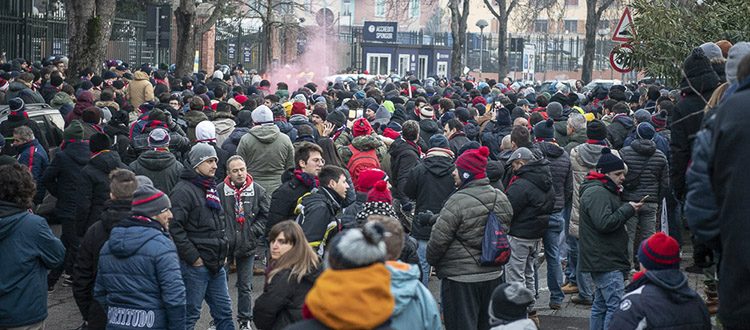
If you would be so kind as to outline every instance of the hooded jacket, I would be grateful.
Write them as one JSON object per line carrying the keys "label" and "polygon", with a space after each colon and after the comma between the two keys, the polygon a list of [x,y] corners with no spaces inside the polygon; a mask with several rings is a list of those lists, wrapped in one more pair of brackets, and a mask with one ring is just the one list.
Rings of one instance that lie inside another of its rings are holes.
{"label": "hooded jacket", "polygon": [[491,274],[499,271],[498,267],[481,267],[476,261],[481,254],[481,243],[489,209],[493,209],[498,218],[507,225],[513,217],[513,207],[504,193],[490,186],[487,177],[468,182],[459,190],[448,198],[436,222],[433,226],[427,246],[426,255],[427,261],[436,268],[438,277],[442,279],[448,277],[473,274]]}
{"label": "hooded jacket", "polygon": [[183,117],[187,124],[187,136],[190,141],[196,141],[196,134],[195,129],[198,124],[203,121],[208,121],[208,117],[203,111],[190,110]]}
{"label": "hooded jacket", "polygon": [[394,199],[403,199],[409,175],[409,171],[419,164],[421,155],[416,146],[406,141],[402,138],[399,138],[392,143],[389,150],[389,154],[391,158],[391,182],[396,186],[392,190]]}
{"label": "hooded jacket", "polygon": [[299,137],[299,127],[304,126],[308,126],[312,129],[313,137],[316,141],[320,137],[317,130],[313,124],[309,120],[306,116],[299,114],[295,114],[290,117],[288,123],[292,125],[297,132],[297,137]]}
{"label": "hooded jacket", "polygon": [[253,322],[259,329],[278,330],[284,329],[289,325],[302,320],[302,310],[306,295],[310,291],[321,272],[321,268],[318,268],[303,276],[302,280],[298,282],[295,276],[290,279],[290,270],[286,269],[279,271],[270,282],[266,281],[262,294],[255,300],[253,308]]}
{"label": "hooded jacket", "polygon": [[130,167],[135,174],[145,176],[152,180],[154,187],[166,193],[170,193],[178,181],[181,174],[184,168],[183,164],[177,161],[176,157],[171,152],[165,151],[150,150],[141,154],[135,161],[130,164]]}
{"label": "hooded jacket", "polygon": [[669,185],[668,164],[667,159],[661,151],[657,149],[654,141],[643,139],[637,139],[632,142],[630,146],[621,149],[620,155],[628,168],[628,173],[625,179],[624,186],[631,182],[640,182],[635,190],[624,189],[622,197],[624,201],[630,201],[637,202],[647,195],[650,197],[644,201],[650,203],[657,203],[661,202],[662,198],[668,194]]}
{"label": "hooded jacket", "polygon": [[[601,150],[606,146],[585,143],[572,149],[570,158],[573,181],[572,207],[570,221],[569,233],[575,238],[579,238],[579,230],[580,188],[589,172],[595,169],[597,161],[601,155]],[[619,153],[615,150],[611,150],[612,154],[620,157]]]}
{"label": "hooded jacket", "polygon": [[[274,122],[274,126],[278,127],[279,131],[288,137],[291,141],[295,141],[296,140],[298,135],[297,132],[296,128],[291,124],[290,123],[285,121],[278,120]],[[286,120],[285,118],[284,116],[284,120]]]}
{"label": "hooded jacket", "polygon": [[216,112],[212,120],[215,126],[216,132],[216,145],[222,146],[223,144],[233,131],[235,128],[236,124],[231,113],[227,112]]}
{"label": "hooded jacket", "polygon": [[81,175],[80,185],[77,190],[79,201],[76,211],[76,228],[78,237],[83,237],[89,227],[99,220],[103,210],[105,201],[110,199],[109,179],[109,175],[112,170],[119,168],[128,169],[127,165],[123,164],[120,160],[119,155],[115,152],[106,150],[94,156],[82,170]]}
{"label": "hooded jacket", "polygon": [[569,154],[571,153],[572,149],[579,145],[584,144],[586,143],[587,137],[585,128],[580,130],[573,133],[572,135],[568,136],[568,142],[564,146],[565,151]]}
{"label": "hooded jacket", "polygon": [[101,249],[93,297],[106,309],[108,317],[107,329],[135,329],[144,328],[131,325],[137,315],[141,323],[146,323],[154,329],[184,329],[186,320],[186,290],[181,274],[179,261],[175,246],[159,223],[153,220],[147,222],[126,217],[111,232],[109,239]]}
{"label": "hooded jacket", "polygon": [[623,298],[610,323],[610,329],[615,330],[635,329],[645,325],[650,329],[671,329],[676,328],[688,330],[711,329],[711,319],[707,309],[700,296],[688,286],[688,278],[679,270],[671,269],[669,270],[648,270],[638,279],[630,283],[625,289],[626,293]]}
{"label": "hooded jacket", "polygon": [[76,215],[76,209],[80,198],[78,194],[79,187],[82,185],[83,177],[80,172],[89,161],[90,157],[90,152],[88,142],[66,142],[64,146],[56,154],[46,171],[42,179],[44,186],[51,195],[57,198],[54,214],[61,219],[75,219]]}
{"label": "hooded jacket", "polygon": [[309,187],[305,184],[293,174],[293,169],[288,169],[282,176],[282,185],[272,194],[266,229],[267,231],[276,224],[282,221],[289,220],[294,220],[296,216],[294,212],[298,199],[306,193],[310,192],[313,187]]}
{"label": "hooded jacket", "polygon": [[423,150],[427,150],[429,147],[428,143],[430,139],[433,135],[442,133],[442,127],[439,126],[438,122],[432,119],[420,119],[419,122],[420,132],[419,130],[420,140],[420,146]]}
{"label": "hooded jacket", "polygon": [[[302,229],[308,242],[313,243],[323,241],[329,223],[335,222],[338,228],[341,228],[341,222],[336,216],[342,210],[341,201],[342,199],[333,191],[326,187],[322,187],[311,191],[311,194],[302,199],[301,206],[303,207],[304,219],[299,223]],[[333,237],[328,237],[329,240]]]}
{"label": "hooded jacket", "polygon": [[56,93],[50,101],[49,104],[52,107],[58,109],[63,117],[64,119],[68,113],[72,111],[75,105],[74,99],[68,94],[61,91]]}
{"label": "hooded jacket", "polygon": [[248,177],[250,180],[250,185],[239,193],[244,214],[244,222],[239,224],[235,210],[236,196],[237,192],[227,182],[233,185],[228,179],[216,186],[220,198],[227,223],[227,235],[229,247],[228,256],[233,257],[242,258],[254,256],[256,247],[261,244],[259,239],[266,233],[266,226],[270,203],[266,193],[262,187],[256,183],[252,182],[252,178]]}
{"label": "hooded jacket", "polygon": [[[363,152],[371,150],[375,150],[379,161],[381,163],[388,150],[384,143],[374,135],[362,135],[364,136],[359,136],[353,139],[351,145],[356,149]],[[338,153],[343,163],[348,164],[353,154],[348,146],[338,146]]]}
{"label": "hooded jacket", "polygon": [[81,119],[84,110],[90,107],[94,106],[94,95],[89,91],[83,91],[79,93],[76,99],[75,105],[73,109],[65,118],[65,126],[67,127],[72,121]]}
{"label": "hooded jacket", "polygon": [[30,88],[25,84],[19,81],[14,81],[9,84],[8,92],[6,96],[6,101],[18,97],[22,99],[24,103],[29,104],[46,103],[45,100],[39,92],[35,91]]}
{"label": "hooded jacket", "polygon": [[553,213],[560,212],[567,205],[571,202],[573,190],[573,181],[569,154],[556,143],[544,142],[537,143],[539,149],[550,163],[550,167],[555,195],[555,201]]}
{"label": "hooded jacket", "polygon": [[613,149],[620,150],[623,146],[625,140],[630,133],[635,127],[633,119],[626,114],[618,114],[613,117],[611,124],[607,126],[607,139],[611,144]]}
{"label": "hooded jacket", "polygon": [[52,232],[45,219],[33,214],[27,210],[5,201],[0,201],[0,248],[3,252],[3,256],[0,260],[0,305],[2,309],[0,316],[0,327],[5,328],[20,327],[37,323],[47,318],[47,271],[62,266],[65,250],[61,242]]}
{"label": "hooded jacket", "polygon": [[512,131],[512,127],[511,123],[499,123],[496,121],[488,121],[482,129],[480,134],[481,138],[480,141],[483,146],[487,146],[490,150],[490,158],[493,160],[500,160],[502,151],[501,148],[502,140],[506,135],[510,135]]}
{"label": "hooded jacket", "polygon": [[[20,152],[17,158],[18,163],[25,166],[31,170],[32,177],[37,185],[37,194],[35,195],[34,202],[38,204],[42,202],[45,194],[44,186],[41,184],[43,175],[49,165],[48,155],[36,139],[15,148]],[[32,154],[32,145],[34,149]]]}
{"label": "hooded jacket", "polygon": [[553,125],[554,133],[554,137],[559,145],[568,145],[569,139],[567,133],[567,119],[563,120],[555,120]]}
{"label": "hooded jacket", "polygon": [[[6,120],[0,123],[0,132],[6,139],[11,138],[12,140],[14,129],[22,126],[26,126],[30,128],[34,134],[35,139],[39,142],[40,146],[47,152],[49,151],[46,136],[40,129],[36,122],[28,118],[26,112],[13,115],[15,114],[9,114]],[[20,152],[19,148],[13,147],[8,143],[2,148],[2,154],[11,156],[15,156]]]}
{"label": "hooded jacket", "polygon": [[442,329],[442,324],[437,304],[431,293],[420,281],[420,273],[419,268],[415,265],[411,265],[396,261],[387,261],[386,268],[391,272],[391,292],[395,300],[395,306],[391,318],[391,326],[396,329]]}
{"label": "hooded jacket", "polygon": [[459,154],[458,153],[463,146],[468,143],[471,142],[467,136],[467,134],[463,132],[456,132],[455,134],[451,135],[449,139],[449,143],[451,151],[455,154]]}
{"label": "hooded jacket", "polygon": [[[452,157],[446,152],[440,153],[438,149],[433,149],[427,153],[424,160],[410,171],[408,177],[405,187],[404,192],[406,196],[415,201],[415,216],[430,210],[433,214],[438,214],[442,208],[446,201],[455,190],[452,173],[455,168]],[[426,226],[419,221],[413,221],[410,235],[419,240],[429,240],[432,226]]]}
{"label": "hooded jacket", "polygon": [[549,160],[541,159],[529,162],[519,169],[511,183],[506,190],[507,197],[513,208],[513,215],[508,234],[512,236],[527,239],[538,239],[543,237],[548,225],[550,216],[554,208],[556,199],[549,167]]}
{"label": "hooded jacket", "polygon": [[237,149],[237,154],[243,157],[246,163],[247,169],[257,183],[261,185],[269,196],[281,185],[281,177],[284,171],[294,167],[294,148],[289,137],[281,133],[275,125],[259,125],[250,129],[250,132],[242,137]]}
{"label": "hooded jacket", "polygon": [[153,101],[154,99],[154,88],[149,80],[149,76],[143,71],[136,71],[134,74],[134,79],[128,85],[128,91],[129,101],[132,107],[135,109],[139,108],[142,103]]}
{"label": "hooded jacket", "polygon": [[628,235],[625,228],[625,222],[636,214],[635,209],[628,203],[623,203],[620,197],[619,188],[606,175],[595,172],[591,172],[581,186],[580,209],[579,268],[584,272],[600,272],[627,271],[630,267],[629,259],[627,254]]}

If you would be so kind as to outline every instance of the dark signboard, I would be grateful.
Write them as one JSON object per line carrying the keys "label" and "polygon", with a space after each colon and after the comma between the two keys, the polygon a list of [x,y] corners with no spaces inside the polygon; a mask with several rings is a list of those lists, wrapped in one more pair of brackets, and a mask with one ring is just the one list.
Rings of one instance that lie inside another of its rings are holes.
{"label": "dark signboard", "polygon": [[363,37],[364,41],[389,42],[396,42],[397,38],[397,22],[383,22],[365,21],[363,28]]}

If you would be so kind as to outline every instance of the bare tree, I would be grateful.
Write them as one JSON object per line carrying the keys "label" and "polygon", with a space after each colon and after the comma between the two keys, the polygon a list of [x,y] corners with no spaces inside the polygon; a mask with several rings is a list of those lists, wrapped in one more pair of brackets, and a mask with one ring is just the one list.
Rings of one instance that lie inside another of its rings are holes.
{"label": "bare tree", "polygon": [[[197,36],[209,31],[216,21],[231,2],[218,0],[210,1],[203,1],[211,6],[211,13],[208,18],[197,24],[197,14],[196,10],[200,2],[195,0],[179,0],[179,4],[174,11],[176,26],[176,43],[175,56],[176,68],[175,73],[177,77],[182,77],[190,74],[192,71]],[[79,1],[77,0],[68,0],[71,1]]]}
{"label": "bare tree", "polygon": [[77,82],[79,71],[85,68],[97,69],[101,66],[104,60],[112,29],[112,22],[116,6],[116,0],[65,0],[65,7],[68,18],[68,34],[69,42],[68,47],[70,76],[74,82]]}
{"label": "bare tree", "polygon": [[581,80],[585,83],[591,82],[592,77],[596,47],[596,41],[597,31],[602,15],[616,0],[586,0],[587,6],[587,18],[585,26],[585,32],[584,53],[582,69],[582,75]]}
{"label": "bare tree", "polygon": [[[450,72],[452,77],[456,77],[462,75],[466,59],[463,58],[464,48],[466,44],[466,39],[467,21],[470,7],[469,0],[449,0],[448,4],[451,14],[451,33],[453,41],[451,53],[451,60],[452,60]],[[461,10],[459,7],[461,5]]]}

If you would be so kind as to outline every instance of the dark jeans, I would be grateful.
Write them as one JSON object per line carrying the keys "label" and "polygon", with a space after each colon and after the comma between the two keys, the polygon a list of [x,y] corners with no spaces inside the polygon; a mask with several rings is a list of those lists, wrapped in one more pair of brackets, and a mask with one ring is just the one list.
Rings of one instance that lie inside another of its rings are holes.
{"label": "dark jeans", "polygon": [[74,263],[76,259],[78,248],[80,243],[80,239],[77,235],[76,230],[76,220],[72,219],[58,218],[62,226],[62,231],[61,240],[65,248],[64,262],[62,266],[52,270],[48,275],[48,286],[50,287],[56,284],[64,271],[68,275],[72,276],[74,269]]}
{"label": "dark jeans", "polygon": [[667,215],[668,219],[667,219],[669,230],[669,236],[677,240],[678,244],[682,245],[681,228],[682,230],[682,203],[675,198],[673,194],[669,193],[666,197]]}
{"label": "dark jeans", "polygon": [[[236,287],[238,291],[237,319],[240,323],[241,321],[253,321],[252,296],[253,266],[254,266],[255,256],[251,256],[247,257],[241,257],[235,258],[237,273],[237,278]],[[225,267],[228,276],[229,263]]]}
{"label": "dark jeans", "polygon": [[489,329],[489,319],[488,310],[493,291],[496,287],[502,283],[502,277],[482,282],[469,283],[452,281],[446,278],[442,279],[440,290],[444,322],[446,330],[457,330],[472,329],[485,330]]}
{"label": "dark jeans", "polygon": [[212,317],[217,330],[235,330],[235,325],[232,319],[232,305],[228,290],[225,268],[221,268],[216,274],[211,274],[207,267],[203,266],[199,267],[194,267],[184,262],[181,262],[181,268],[186,290],[186,329],[193,329],[201,314],[202,302],[205,300],[210,309],[210,313]]}
{"label": "dark jeans", "polygon": [[561,231],[564,226],[563,211],[557,213],[553,213],[550,217],[549,226],[543,238],[543,242],[545,257],[547,264],[547,284],[550,291],[550,304],[561,304],[564,298],[564,295],[561,289],[561,285],[563,280],[562,267],[560,261],[560,239]]}

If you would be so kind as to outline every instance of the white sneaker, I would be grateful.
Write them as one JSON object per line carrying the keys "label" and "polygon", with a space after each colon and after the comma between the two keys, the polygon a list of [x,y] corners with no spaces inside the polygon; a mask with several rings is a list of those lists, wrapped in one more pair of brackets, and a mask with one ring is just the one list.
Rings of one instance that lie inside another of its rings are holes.
{"label": "white sneaker", "polygon": [[209,326],[207,330],[216,330],[216,327],[213,320],[211,320],[209,324]]}
{"label": "white sneaker", "polygon": [[253,326],[251,321],[240,321],[239,324],[239,330],[255,330],[255,328]]}

